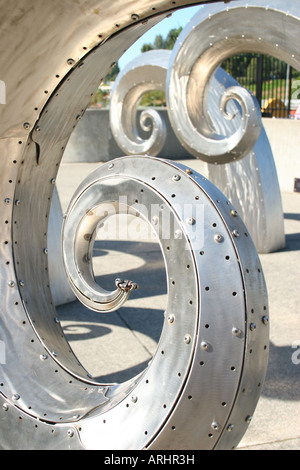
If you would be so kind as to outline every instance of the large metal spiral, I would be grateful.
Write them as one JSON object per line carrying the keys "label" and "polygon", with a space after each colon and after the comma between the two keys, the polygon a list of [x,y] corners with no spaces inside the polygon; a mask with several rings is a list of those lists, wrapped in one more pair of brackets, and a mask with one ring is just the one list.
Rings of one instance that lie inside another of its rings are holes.
{"label": "large metal spiral", "polygon": [[[76,227],[85,228],[87,211],[111,201],[118,209],[119,195],[127,194],[130,208],[139,194],[146,208],[154,204],[158,211],[148,221],[155,231],[165,253],[166,269],[169,275],[169,304],[163,332],[153,361],[142,374],[123,384],[102,384],[93,379],[78,360],[66,339],[51,296],[48,266],[48,222],[56,175],[68,140],[101,80],[126,49],[145,31],[160,20],[169,9],[199,2],[155,0],[145,1],[68,0],[47,2],[8,2],[1,0],[1,78],[6,84],[6,104],[1,106],[0,140],[1,158],[0,187],[0,205],[2,217],[0,236],[1,278],[0,327],[6,353],[1,365],[0,398],[1,407],[0,444],[2,449],[229,449],[236,446],[247,429],[259,397],[266,371],[268,355],[268,309],[266,288],[260,262],[248,232],[229,201],[212,184],[183,166],[147,157],[126,157],[102,166],[79,187],[67,213],[64,235],[69,239],[68,222],[73,215]],[[76,247],[65,244],[65,255],[85,256],[91,247],[80,244],[93,241],[79,230]],[[162,237],[160,222],[162,210],[167,212],[175,230],[168,241]],[[69,279],[75,283],[78,279],[66,264]],[[186,203],[191,212],[182,211]],[[91,269],[88,262],[83,268]]]}
{"label": "large metal spiral", "polygon": [[[166,138],[166,129],[165,124],[159,113],[155,110],[150,108],[146,109],[141,113],[140,120],[141,127],[145,132],[150,130],[151,134],[148,139],[142,139],[139,135],[137,127],[137,112],[139,103],[143,95],[151,91],[165,91],[165,86],[170,56],[170,51],[165,51],[150,51],[138,57],[129,63],[122,71],[117,78],[112,95],[110,109],[110,123],[112,132],[116,141],[121,149],[128,155],[137,154],[150,154],[154,156],[158,155],[163,148]],[[152,126],[146,121],[151,120]]]}
{"label": "large metal spiral", "polygon": [[225,136],[215,128],[207,108],[208,91],[212,77],[225,58],[243,52],[259,52],[280,58],[299,69],[300,57],[296,39],[299,33],[299,8],[295,1],[291,6],[284,2],[275,0],[266,4],[259,0],[248,2],[235,2],[226,7],[217,5],[201,10],[191,21],[182,34],[174,49],[168,75],[167,98],[172,124],[178,138],[191,154],[209,163],[216,164],[223,164],[241,159],[251,151],[260,135],[261,123],[260,112],[252,95],[245,89],[233,87],[225,89],[219,104],[220,120],[234,120],[236,116],[227,110],[228,102],[235,99],[242,111],[242,120],[231,135]]}
{"label": "large metal spiral", "polygon": [[[259,253],[266,253],[282,249],[285,245],[284,222],[279,183],[275,164],[269,141],[263,125],[252,143],[250,138],[247,145],[247,154],[231,162],[217,165],[211,161],[204,164],[208,177],[228,198],[234,205],[250,232]],[[171,76],[173,64],[170,51],[155,50],[141,55],[128,64],[117,79],[113,93],[110,114],[111,127],[119,146],[129,154],[150,153],[155,156],[161,149],[162,140],[157,139],[157,133],[153,133],[146,143],[135,144],[133,135],[138,139],[136,128],[136,110],[132,113],[133,106],[137,107],[141,90],[147,90],[150,84],[151,89],[165,89],[168,96],[173,96],[174,91],[166,80],[166,70]],[[234,79],[219,67],[206,88],[206,115],[209,116],[210,124],[224,141],[238,135],[244,124],[243,111],[235,99],[229,100],[226,105],[227,113],[233,119],[224,119],[224,114],[220,112],[220,105],[235,89],[235,96],[251,96]],[[181,112],[185,107],[185,95],[182,91],[175,94],[178,105],[178,114],[170,107],[166,108],[176,134],[184,119],[188,120],[187,113]],[[192,42],[187,41],[192,50],[206,39],[194,34],[198,19],[197,15],[191,20],[192,28],[188,24],[187,29],[192,38]],[[187,142],[187,147],[193,142],[199,147],[202,141],[200,135],[192,133]],[[261,113],[258,103],[253,98],[252,113],[260,117]],[[163,70],[159,81],[153,79],[156,70]],[[185,28],[178,39],[179,45],[187,35]],[[123,96],[127,91],[131,99],[130,106]],[[184,53],[189,57],[189,50],[187,45]],[[188,124],[184,123],[184,130],[188,133]],[[200,154],[195,149],[193,153],[202,159]],[[198,120],[200,121],[201,113],[198,109]],[[165,67],[158,67],[161,62]],[[155,110],[155,115],[161,118]],[[201,77],[198,78],[201,86]]]}

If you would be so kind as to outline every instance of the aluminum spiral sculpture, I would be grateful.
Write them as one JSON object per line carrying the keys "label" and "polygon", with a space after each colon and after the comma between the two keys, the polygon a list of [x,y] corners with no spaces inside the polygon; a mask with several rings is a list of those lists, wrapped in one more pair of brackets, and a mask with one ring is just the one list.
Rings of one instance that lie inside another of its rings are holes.
{"label": "aluminum spiral sculpture", "polygon": [[[236,131],[224,139],[216,130],[207,109],[207,100],[209,85],[214,73],[225,58],[243,52],[258,52],[271,55],[293,64],[296,68],[299,67],[299,53],[296,38],[298,34],[297,17],[299,8],[295,3],[291,6],[283,2],[274,0],[267,5],[258,0],[250,2],[238,2],[225,8],[218,5],[212,6],[209,12],[204,9],[197,14],[185,29],[175,47],[169,72],[167,89],[168,93],[168,105],[171,110],[170,117],[173,123],[175,132],[182,143],[192,154],[210,163],[227,163],[244,157],[253,147],[260,134],[261,121],[255,101],[248,91],[234,86],[226,89],[221,98],[219,108],[223,119],[235,119],[235,114],[228,112],[227,105],[230,100],[237,100],[242,110],[242,119]],[[281,34],[283,14],[285,17],[285,29]]]}
{"label": "aluminum spiral sculpture", "polygon": [[[68,140],[90,101],[101,80],[126,49],[142,34],[176,8],[205,2],[178,0],[171,2],[165,0],[141,1],[72,0],[21,3],[16,0],[1,2],[1,79],[6,85],[6,104],[1,105],[0,141],[1,155],[1,279],[0,324],[6,354],[1,363],[0,400],[1,405],[0,446],[5,449],[229,449],[238,445],[250,422],[260,395],[268,360],[268,302],[263,273],[254,245],[241,219],[225,196],[207,180],[184,166],[145,156],[128,156],[102,166],[82,183],[75,195],[65,219],[63,236],[64,258],[68,278],[82,302],[97,310],[111,310],[119,300],[123,301],[132,287],[118,282],[111,292],[104,292],[87,273],[79,279],[73,268],[74,261],[86,264],[80,266],[85,273],[90,272],[89,258],[95,227],[102,218],[102,208],[110,202],[119,211],[127,209],[119,206],[119,196],[126,194],[128,201],[127,211],[140,215],[134,205],[138,193],[145,207],[165,208],[174,228],[168,241],[161,231],[161,212],[153,213],[148,221],[160,242],[165,256],[169,287],[169,303],[163,331],[154,359],[142,374],[123,384],[102,384],[93,379],[79,362],[66,339],[51,296],[48,265],[48,221],[57,172]],[[274,22],[274,31],[261,39],[272,46],[278,55],[300,70],[297,40],[299,33],[299,12],[295,4],[286,15],[285,3],[272,0],[268,9],[259,8],[259,1],[248,2],[248,10],[256,21],[243,21],[245,6],[238,1],[221,7],[220,16],[227,15],[228,25],[223,18],[219,28],[226,37],[236,26],[239,34],[243,23],[250,50],[256,48],[265,25]],[[214,18],[214,5],[206,10],[208,34],[217,34],[209,18]],[[231,44],[236,41],[228,39],[228,54],[236,50]],[[181,209],[187,202],[191,211],[187,216]]]}
{"label": "aluminum spiral sculpture", "polygon": [[140,56],[126,67],[118,77],[115,84],[115,89],[112,95],[110,111],[110,120],[112,133],[120,148],[128,155],[141,154],[150,154],[157,157],[163,147],[167,136],[165,124],[158,112],[153,109],[149,108],[143,111],[140,119],[142,129],[147,131],[150,127],[146,125],[148,119],[152,120],[151,138],[144,140],[140,138],[137,128],[137,109],[140,100],[145,93],[152,91],[165,91],[165,86],[170,56],[169,51],[151,51]]}
{"label": "aluminum spiral sculpture", "polygon": [[[228,198],[236,208],[250,232],[259,253],[265,253],[275,251],[285,246],[284,222],[279,184],[273,154],[265,131],[261,123],[249,135],[245,156],[225,164],[207,163],[205,157],[206,171],[209,178]],[[157,90],[165,89],[168,96],[175,96],[178,104],[176,113],[171,105],[167,109],[175,134],[180,132],[180,125],[187,130],[190,126],[187,112],[179,112],[186,107],[181,101],[186,94],[174,90],[173,85],[166,82],[166,69],[171,77],[170,70],[173,66],[172,53],[168,51],[155,50],[143,54],[130,62],[118,77],[112,95],[112,102],[110,110],[110,119],[112,131],[119,146],[128,154],[133,155],[150,153],[154,156],[159,155],[167,135],[152,131],[150,138],[138,146],[132,136],[137,136],[136,123],[136,108],[132,117],[130,111],[137,106],[142,93],[152,90],[157,83]],[[224,101],[224,96],[228,97],[232,90],[252,101],[252,113],[255,120],[261,114],[259,106],[253,97],[220,67],[211,80],[207,90],[206,103],[206,113],[217,134],[223,138],[217,142],[224,142],[228,136],[238,135],[244,120],[241,109],[234,99],[227,103],[227,111],[233,118],[228,121],[220,111],[220,102]],[[195,145],[193,153],[202,160],[202,154],[195,151],[197,144],[201,145],[201,137],[198,142],[199,135],[189,131],[186,136],[186,144],[190,145],[194,138]],[[202,43],[202,37],[194,37],[195,25],[203,19],[196,15],[191,21],[192,26],[187,27],[192,33],[194,44]],[[160,80],[154,80],[157,70],[161,70]],[[186,36],[185,29],[177,40],[181,45],[181,38]],[[127,89],[130,99],[124,100],[123,95]],[[183,63],[188,53],[188,49],[182,57]],[[161,122],[163,117],[156,117],[156,122]],[[155,116],[159,116],[158,111],[152,110]],[[143,146],[145,152],[140,152]],[[198,80],[201,84],[201,75]],[[139,82],[143,84],[143,90]],[[201,31],[200,27],[196,30]]]}

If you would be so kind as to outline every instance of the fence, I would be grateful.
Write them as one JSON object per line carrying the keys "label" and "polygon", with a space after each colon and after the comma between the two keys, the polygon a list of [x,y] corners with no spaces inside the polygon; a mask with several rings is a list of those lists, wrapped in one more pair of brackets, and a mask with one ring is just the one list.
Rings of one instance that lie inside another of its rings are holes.
{"label": "fence", "polygon": [[250,90],[256,97],[261,106],[263,117],[290,118],[295,118],[297,108],[300,104],[300,74],[287,64],[273,57],[251,53],[229,57],[221,66],[240,83],[244,87]]}

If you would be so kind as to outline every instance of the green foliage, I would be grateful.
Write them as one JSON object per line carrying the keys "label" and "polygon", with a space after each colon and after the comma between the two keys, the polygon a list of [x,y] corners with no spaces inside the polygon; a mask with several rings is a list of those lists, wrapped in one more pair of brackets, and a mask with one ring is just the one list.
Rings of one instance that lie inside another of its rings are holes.
{"label": "green foliage", "polygon": [[[258,60],[259,54],[247,53],[246,54],[238,55],[227,59],[222,63],[222,67],[232,76],[239,81],[246,79],[248,84],[252,84],[256,83]],[[263,81],[267,81],[282,78],[282,79],[286,78],[286,64],[271,56],[264,56],[263,69],[263,75],[262,77]]]}
{"label": "green foliage", "polygon": [[144,44],[141,49],[141,52],[144,53],[154,49],[154,46],[151,44]]}
{"label": "green foliage", "polygon": [[[153,50],[164,49],[169,50],[173,49],[177,39],[181,32],[183,27],[171,29],[165,38],[160,34],[156,36],[153,44],[147,43],[142,46],[141,51],[143,53]],[[166,96],[164,92],[160,91],[152,91],[145,94],[142,98],[140,102],[140,106],[149,107],[166,107]]]}
{"label": "green foliage", "polygon": [[149,50],[162,49],[172,50],[173,49],[177,39],[181,32],[183,28],[181,27],[179,28],[175,28],[171,29],[165,39],[163,37],[161,34],[156,36],[156,37],[153,44],[144,44],[141,49],[142,54],[143,53],[149,51]]}
{"label": "green foliage", "polygon": [[108,90],[103,90],[100,87],[94,95],[91,101],[89,106],[92,107],[106,107],[108,104],[109,100],[109,96],[110,94]]}
{"label": "green foliage", "polygon": [[165,92],[161,91],[153,91],[146,93],[142,98],[140,102],[140,106],[147,107],[166,107],[166,97]]}

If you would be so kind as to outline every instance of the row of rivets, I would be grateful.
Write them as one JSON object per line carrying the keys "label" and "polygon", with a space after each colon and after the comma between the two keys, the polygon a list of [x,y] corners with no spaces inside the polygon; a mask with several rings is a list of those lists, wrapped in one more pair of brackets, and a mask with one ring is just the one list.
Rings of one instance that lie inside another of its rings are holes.
{"label": "row of rivets", "polygon": [[[4,201],[5,204],[8,205],[11,203],[11,199],[9,198],[5,198]],[[15,203],[16,206],[18,206],[22,203],[21,202],[20,200],[16,200]]]}

